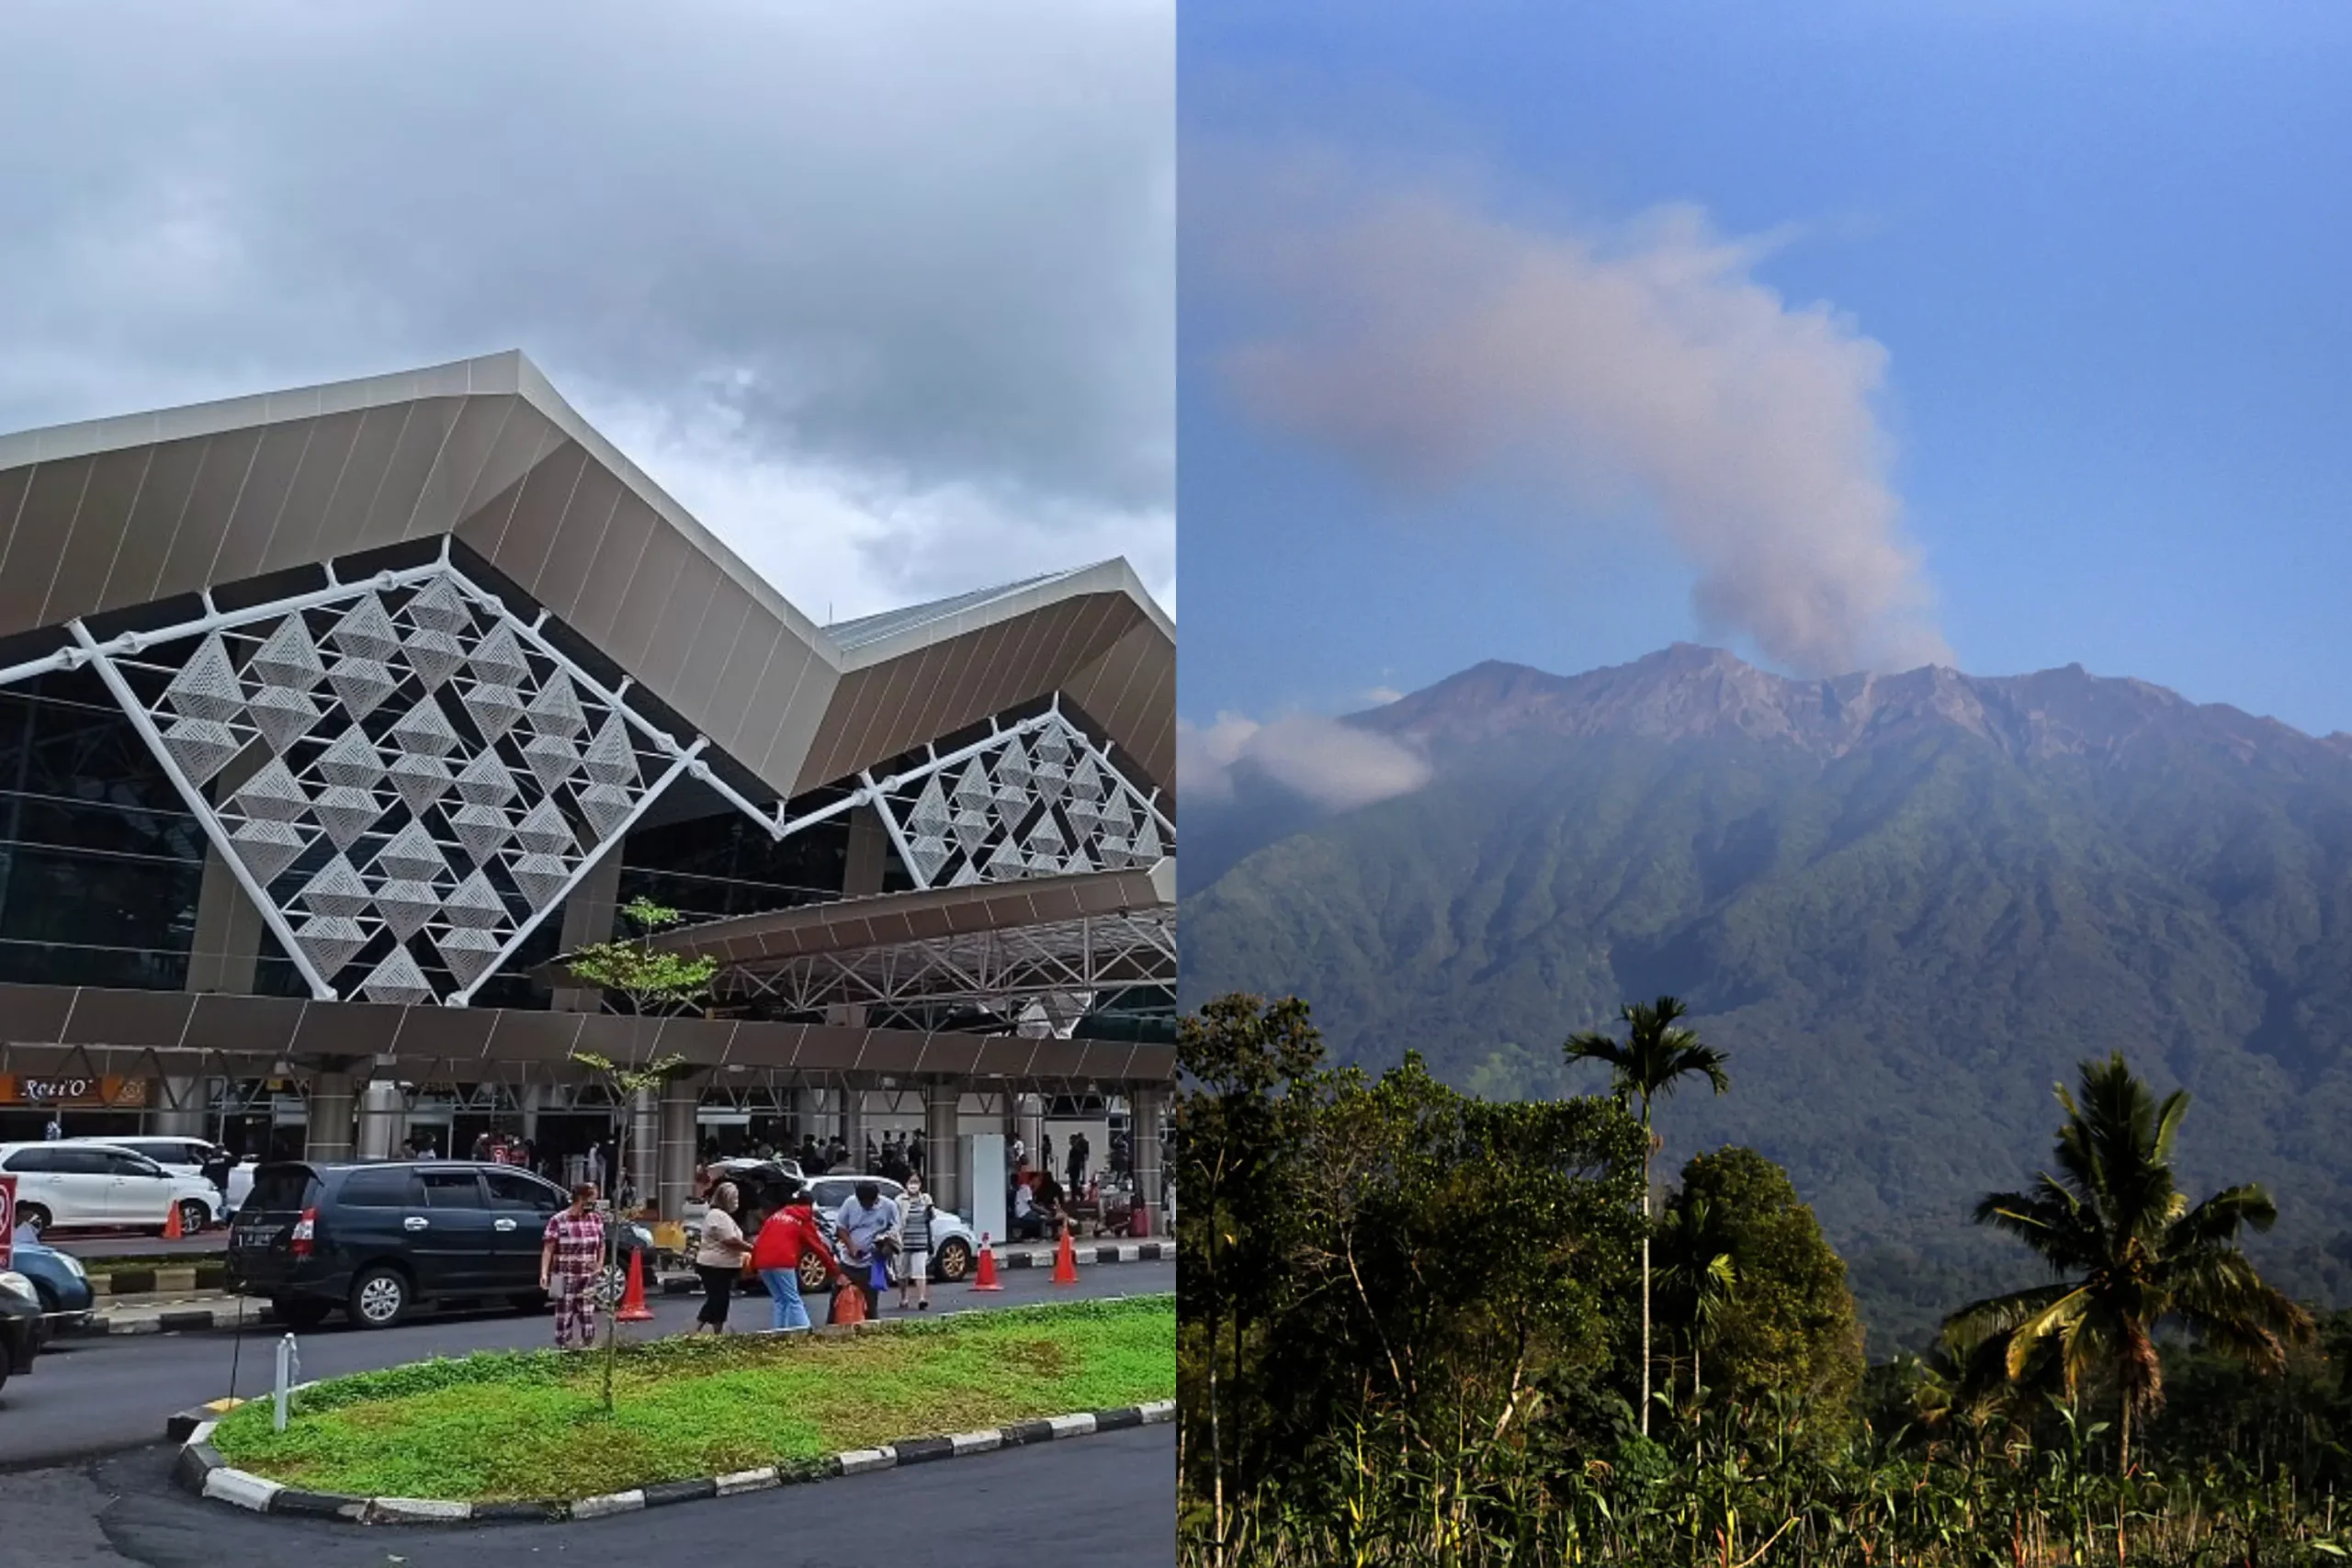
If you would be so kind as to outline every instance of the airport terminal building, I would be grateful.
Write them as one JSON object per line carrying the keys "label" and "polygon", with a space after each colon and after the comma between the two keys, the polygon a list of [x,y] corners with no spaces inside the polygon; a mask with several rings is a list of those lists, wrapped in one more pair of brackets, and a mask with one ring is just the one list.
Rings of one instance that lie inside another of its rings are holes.
{"label": "airport terminal building", "polygon": [[[798,612],[568,407],[527,360],[512,353],[407,374],[0,436],[0,1138],[170,1129],[318,1157],[381,1156],[413,1137],[460,1151],[494,1122],[560,1156],[628,1123],[636,1189],[676,1213],[700,1148],[910,1133],[950,1188],[959,1132],[1130,1131],[1136,1178],[1155,1199],[1174,1033],[1174,627],[1119,560],[826,626]],[[718,962],[709,1000],[691,1017],[638,1018],[569,981],[560,955],[615,932],[617,908],[642,894],[685,916],[661,943]],[[572,1054],[684,1061],[662,1091],[617,1105]]]}

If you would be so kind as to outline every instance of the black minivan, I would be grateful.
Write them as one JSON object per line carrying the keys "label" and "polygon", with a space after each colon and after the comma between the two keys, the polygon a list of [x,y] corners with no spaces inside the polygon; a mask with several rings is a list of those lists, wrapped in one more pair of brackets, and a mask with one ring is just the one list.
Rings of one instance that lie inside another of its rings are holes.
{"label": "black minivan", "polygon": [[230,1289],[239,1294],[268,1298],[277,1317],[298,1329],[314,1325],[338,1306],[360,1327],[390,1327],[423,1301],[504,1298],[519,1310],[537,1310],[545,1303],[537,1286],[544,1226],[570,1198],[554,1184],[516,1168],[475,1162],[324,1164],[286,1160],[258,1166],[251,1193],[234,1218],[227,1258]]}

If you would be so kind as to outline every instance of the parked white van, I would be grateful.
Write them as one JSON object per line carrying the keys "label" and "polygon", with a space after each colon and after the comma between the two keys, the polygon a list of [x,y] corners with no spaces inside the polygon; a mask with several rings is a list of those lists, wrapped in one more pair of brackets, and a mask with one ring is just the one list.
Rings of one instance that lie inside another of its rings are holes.
{"label": "parked white van", "polygon": [[142,1155],[114,1145],[52,1140],[0,1145],[0,1171],[17,1178],[17,1221],[37,1230],[104,1227],[164,1230],[176,1206],[183,1232],[194,1232],[218,1222],[224,1205],[219,1190],[201,1178],[177,1175]]}

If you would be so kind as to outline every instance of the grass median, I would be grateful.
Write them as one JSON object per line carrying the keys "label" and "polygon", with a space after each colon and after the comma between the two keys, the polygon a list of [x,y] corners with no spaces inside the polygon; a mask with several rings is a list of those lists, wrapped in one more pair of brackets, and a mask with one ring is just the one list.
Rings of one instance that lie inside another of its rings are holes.
{"label": "grass median", "polygon": [[595,1495],[650,1483],[776,1465],[793,1471],[841,1451],[1174,1397],[1176,1314],[1173,1296],[1008,1309],[900,1325],[852,1337],[674,1337],[622,1348],[611,1416],[601,1404],[601,1356],[513,1351],[432,1360],[326,1382],[300,1395],[287,1432],[274,1434],[266,1398],[238,1407],[220,1423],[211,1440],[227,1463],[291,1486],[320,1492],[484,1502]]}

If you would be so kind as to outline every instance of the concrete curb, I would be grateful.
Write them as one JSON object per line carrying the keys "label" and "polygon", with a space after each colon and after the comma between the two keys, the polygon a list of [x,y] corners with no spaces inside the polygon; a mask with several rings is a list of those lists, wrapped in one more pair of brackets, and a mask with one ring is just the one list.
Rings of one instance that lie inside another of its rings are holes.
{"label": "concrete curb", "polygon": [[620,1493],[576,1499],[473,1505],[428,1499],[355,1496],[299,1491],[226,1465],[209,1441],[220,1416],[241,1402],[220,1401],[172,1417],[166,1427],[183,1446],[171,1472],[174,1483],[198,1496],[266,1515],[340,1519],[365,1524],[499,1523],[584,1520],[695,1501],[732,1496],[797,1483],[858,1474],[1012,1448],[1165,1423],[1174,1419],[1174,1401],[1027,1421],[980,1432],[913,1438],[876,1450],[845,1451],[798,1466],[771,1466],[742,1472],[650,1484]]}

